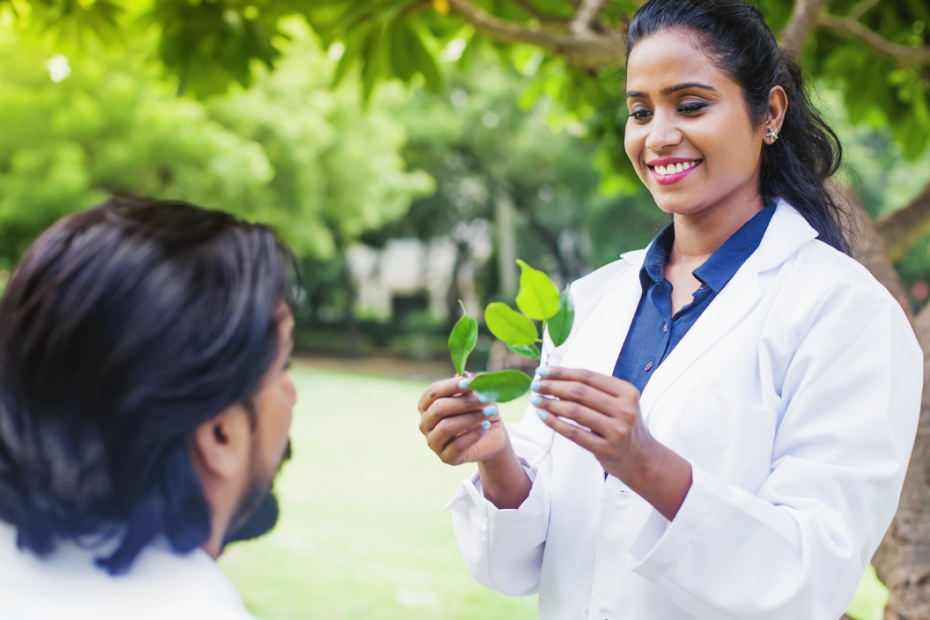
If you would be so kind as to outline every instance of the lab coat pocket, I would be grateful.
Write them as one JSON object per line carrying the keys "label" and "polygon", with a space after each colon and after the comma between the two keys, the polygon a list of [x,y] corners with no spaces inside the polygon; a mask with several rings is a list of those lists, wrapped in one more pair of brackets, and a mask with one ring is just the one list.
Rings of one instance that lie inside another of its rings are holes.
{"label": "lab coat pocket", "polygon": [[770,473],[778,413],[746,402],[711,386],[705,386],[698,391],[695,399],[683,410],[678,430],[677,442],[680,453],[722,481],[755,493]]}

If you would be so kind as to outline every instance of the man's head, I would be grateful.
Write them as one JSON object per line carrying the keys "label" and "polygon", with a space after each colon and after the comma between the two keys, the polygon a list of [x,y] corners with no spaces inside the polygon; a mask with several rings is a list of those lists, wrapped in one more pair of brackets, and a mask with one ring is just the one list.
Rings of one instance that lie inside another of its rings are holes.
{"label": "man's head", "polygon": [[115,538],[115,549],[97,562],[112,573],[126,571],[143,548],[162,537],[179,553],[201,546],[215,557],[257,511],[268,512],[270,487],[286,451],[295,391],[285,369],[291,348],[293,321],[287,302],[292,289],[293,260],[270,229],[177,202],[112,200],[94,209],[62,219],[36,241],[9,282],[0,305],[0,518],[17,528],[19,546],[42,555],[53,550],[58,541]]}

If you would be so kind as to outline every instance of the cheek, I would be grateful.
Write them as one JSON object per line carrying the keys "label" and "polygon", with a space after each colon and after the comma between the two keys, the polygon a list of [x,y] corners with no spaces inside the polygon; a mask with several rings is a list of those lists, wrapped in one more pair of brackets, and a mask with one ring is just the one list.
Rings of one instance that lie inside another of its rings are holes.
{"label": "cheek", "polygon": [[637,170],[640,168],[640,157],[643,147],[645,134],[642,127],[628,119],[624,133],[624,148],[627,155]]}

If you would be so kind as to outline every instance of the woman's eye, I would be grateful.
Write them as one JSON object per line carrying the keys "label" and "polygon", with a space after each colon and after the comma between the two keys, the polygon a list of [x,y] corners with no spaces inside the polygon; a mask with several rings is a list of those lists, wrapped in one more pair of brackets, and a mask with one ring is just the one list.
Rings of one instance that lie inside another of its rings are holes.
{"label": "woman's eye", "polygon": [[644,120],[652,114],[649,110],[640,108],[641,109],[636,109],[631,112],[630,116],[637,120]]}
{"label": "woman's eye", "polygon": [[701,102],[690,102],[681,104],[678,109],[680,113],[689,114],[693,114],[705,108],[709,104]]}

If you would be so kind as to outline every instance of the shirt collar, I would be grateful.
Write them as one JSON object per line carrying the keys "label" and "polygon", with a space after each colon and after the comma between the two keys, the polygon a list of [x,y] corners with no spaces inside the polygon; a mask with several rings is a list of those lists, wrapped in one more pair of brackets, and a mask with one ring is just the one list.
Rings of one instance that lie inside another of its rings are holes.
{"label": "shirt collar", "polygon": [[[706,262],[692,272],[695,277],[718,294],[749,257],[759,246],[777,206],[773,203],[761,211],[748,221],[719,248],[711,256]],[[641,272],[644,288],[648,285],[650,280],[655,284],[665,280],[664,271],[674,240],[674,224],[670,223],[659,233],[647,252]]]}

